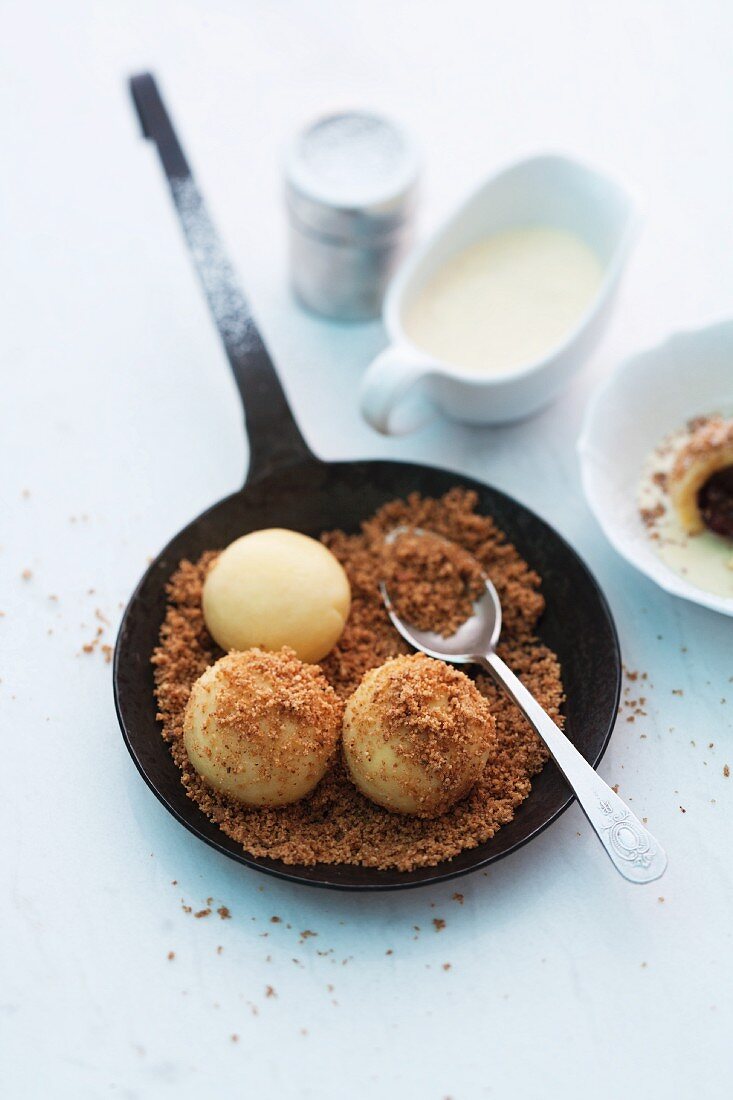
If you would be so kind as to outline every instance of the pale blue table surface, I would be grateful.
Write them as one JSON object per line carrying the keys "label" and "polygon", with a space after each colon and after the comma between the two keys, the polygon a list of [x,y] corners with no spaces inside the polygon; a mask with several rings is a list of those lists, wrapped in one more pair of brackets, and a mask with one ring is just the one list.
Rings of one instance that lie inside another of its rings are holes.
{"label": "pale blue table surface", "polygon": [[[729,311],[732,298],[730,7],[721,2],[685,3],[413,3],[88,3],[3,4],[0,208],[2,235],[0,603],[0,723],[5,771],[0,808],[3,932],[0,949],[0,1052],[8,1097],[400,1097],[425,1100],[554,1096],[719,1097],[730,1096],[732,827],[733,667],[730,620],[667,597],[613,554],[582,501],[574,446],[588,394],[622,357],[669,332]],[[646,718],[619,722],[600,769],[668,848],[669,873],[649,888],[633,887],[616,876],[575,805],[532,844],[490,869],[439,888],[369,898],[302,889],[247,871],[198,843],[170,818],[139,779],[119,735],[104,656],[80,652],[101,625],[110,644],[124,603],[150,556],[185,521],[240,483],[247,463],[235,391],[181,242],[153,152],[139,138],[123,88],[125,73],[155,65],[310,443],[324,457],[395,456],[450,466],[499,486],[547,518],[584,555],[610,599],[628,668],[648,672]],[[360,421],[354,398],[358,378],[385,339],[381,324],[336,327],[301,313],[287,292],[277,156],[291,129],[317,111],[345,103],[373,105],[399,117],[414,130],[427,155],[420,229],[431,228],[480,176],[523,152],[556,147],[594,160],[637,183],[648,217],[607,337],[569,393],[537,419],[494,431],[438,422],[407,440],[379,438]],[[210,897],[232,917],[193,918]]]}

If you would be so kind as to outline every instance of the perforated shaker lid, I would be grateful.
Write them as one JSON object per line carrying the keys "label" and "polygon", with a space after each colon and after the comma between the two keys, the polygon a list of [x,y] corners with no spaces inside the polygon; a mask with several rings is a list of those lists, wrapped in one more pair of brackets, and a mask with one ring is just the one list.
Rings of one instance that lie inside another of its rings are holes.
{"label": "perforated shaker lid", "polygon": [[421,160],[413,142],[403,129],[382,116],[360,111],[350,111],[326,116],[314,121],[296,136],[287,153],[285,165],[287,200],[292,213],[303,227],[317,234],[347,240],[370,241],[389,234],[402,226],[410,214]]}

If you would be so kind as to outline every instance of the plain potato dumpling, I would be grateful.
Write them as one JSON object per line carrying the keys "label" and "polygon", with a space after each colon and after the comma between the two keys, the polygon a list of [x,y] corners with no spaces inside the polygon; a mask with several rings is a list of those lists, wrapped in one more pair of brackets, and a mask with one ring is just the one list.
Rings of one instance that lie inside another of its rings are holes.
{"label": "plain potato dumpling", "polygon": [[481,776],[495,741],[495,723],[488,704],[468,676],[440,661],[418,654],[395,658],[368,672],[346,704],[343,729],[343,753],[353,782],[367,797],[391,811],[425,817],[438,816],[467,794]]}
{"label": "plain potato dumpling", "polygon": [[290,649],[273,654],[255,649],[242,653],[230,653],[208,668],[193,686],[184,717],[184,744],[192,765],[210,786],[248,806],[273,807],[295,802],[309,793],[323,776],[338,742],[344,707],[319,668],[302,663]]}
{"label": "plain potato dumpling", "polygon": [[321,543],[300,533],[283,529],[264,529],[244,536],[231,543],[218,557],[205,579],[202,601],[205,623],[212,637],[224,650],[244,650],[254,647],[275,651],[287,645],[305,662],[317,662],[331,650],[340,637],[349,613],[351,596],[347,576],[336,557]]}

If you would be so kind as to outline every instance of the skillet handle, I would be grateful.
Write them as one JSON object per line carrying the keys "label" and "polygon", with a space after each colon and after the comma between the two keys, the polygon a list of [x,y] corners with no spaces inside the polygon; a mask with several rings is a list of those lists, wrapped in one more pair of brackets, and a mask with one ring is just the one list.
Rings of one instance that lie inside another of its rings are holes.
{"label": "skillet handle", "polygon": [[129,82],[131,94],[145,137],[155,143],[172,195],[186,241],[231,366],[243,406],[250,453],[247,482],[258,480],[278,468],[316,460],[300,432],[269,354],[260,336],[241,288],[199,191],[152,74],[144,73],[132,77]]}

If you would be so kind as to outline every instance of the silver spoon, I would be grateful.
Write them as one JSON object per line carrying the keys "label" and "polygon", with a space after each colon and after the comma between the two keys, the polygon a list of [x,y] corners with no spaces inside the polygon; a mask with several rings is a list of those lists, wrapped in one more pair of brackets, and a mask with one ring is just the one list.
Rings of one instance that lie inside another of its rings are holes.
{"label": "silver spoon", "polygon": [[[456,664],[477,664],[492,676],[519,708],[544,743],[575,795],[590,824],[619,873],[633,883],[648,883],[661,877],[667,867],[667,858],[663,849],[620,798],[602,779],[548,715],[528,690],[495,652],[501,630],[502,616],[499,596],[491,581],[484,577],[486,590],[473,605],[473,615],[452,635],[446,638],[436,633],[420,630],[402,620],[395,611],[385,584],[381,583],[381,593],[392,623],[406,641],[429,656]],[[402,534],[439,536],[414,528],[399,527],[390,532],[386,541],[391,543]]]}

